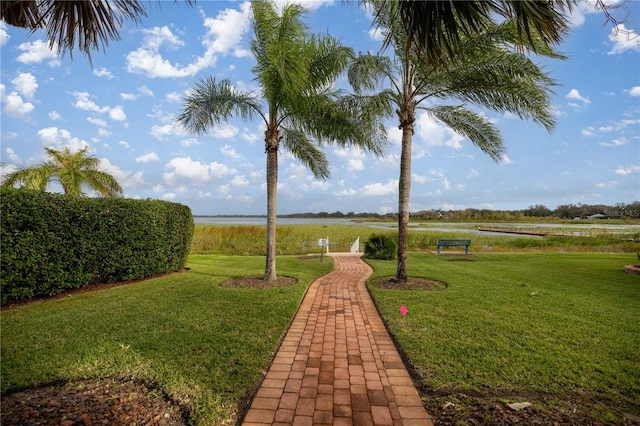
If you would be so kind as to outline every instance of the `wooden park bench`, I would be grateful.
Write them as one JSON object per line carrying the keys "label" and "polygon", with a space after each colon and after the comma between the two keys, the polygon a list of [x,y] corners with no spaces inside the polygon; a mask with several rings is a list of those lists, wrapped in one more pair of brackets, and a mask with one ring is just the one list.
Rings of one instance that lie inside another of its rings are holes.
{"label": "wooden park bench", "polygon": [[466,239],[439,239],[437,242],[437,253],[440,254],[441,247],[460,247],[465,246],[465,254],[469,254],[469,247],[472,240]]}

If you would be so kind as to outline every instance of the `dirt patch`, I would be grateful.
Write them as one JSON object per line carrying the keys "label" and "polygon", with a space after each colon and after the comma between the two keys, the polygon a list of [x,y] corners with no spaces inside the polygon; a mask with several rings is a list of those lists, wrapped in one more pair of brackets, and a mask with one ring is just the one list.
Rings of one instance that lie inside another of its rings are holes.
{"label": "dirt patch", "polygon": [[[507,395],[503,396],[485,397],[471,396],[459,393],[455,393],[445,396],[428,396],[425,404],[428,412],[434,417],[436,426],[470,425],[488,425],[497,426],[530,425],[579,426],[595,426],[616,425],[632,426],[640,425],[640,417],[625,412],[618,407],[613,408],[597,402],[566,396],[540,396],[529,398]],[[521,402],[527,402],[532,405],[523,408],[516,407]]]}
{"label": "dirt patch", "polygon": [[224,287],[237,288],[269,289],[274,288],[280,288],[295,285],[298,281],[296,278],[284,276],[278,276],[277,280],[271,281],[267,281],[260,277],[237,277],[223,281],[220,285]]}
{"label": "dirt patch", "polygon": [[46,425],[79,426],[108,424],[164,426],[181,426],[187,424],[187,412],[176,403],[171,401],[157,389],[132,380],[105,379],[92,381],[74,382],[26,390],[2,396],[1,413],[1,422],[2,426],[25,425]]}
{"label": "dirt patch", "polygon": [[371,285],[377,288],[395,290],[414,290],[418,289],[427,291],[440,290],[444,289],[448,286],[445,282],[423,278],[411,277],[405,282],[397,281],[392,277],[382,277],[371,281]]}

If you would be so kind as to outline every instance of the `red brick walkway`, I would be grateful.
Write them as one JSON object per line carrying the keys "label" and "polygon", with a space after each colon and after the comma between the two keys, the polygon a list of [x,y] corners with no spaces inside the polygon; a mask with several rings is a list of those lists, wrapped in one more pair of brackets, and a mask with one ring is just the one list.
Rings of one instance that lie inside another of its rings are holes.
{"label": "red brick walkway", "polygon": [[432,422],[426,411],[407,371],[386,330],[365,287],[366,280],[372,273],[371,268],[356,255],[344,254],[332,254],[335,270],[312,283],[290,328],[244,420],[243,426],[264,425],[409,425],[432,426]]}

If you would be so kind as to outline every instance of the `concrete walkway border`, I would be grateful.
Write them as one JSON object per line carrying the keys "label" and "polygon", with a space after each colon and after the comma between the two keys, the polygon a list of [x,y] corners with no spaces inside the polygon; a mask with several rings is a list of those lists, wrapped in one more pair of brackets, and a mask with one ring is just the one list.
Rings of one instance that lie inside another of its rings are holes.
{"label": "concrete walkway border", "polygon": [[295,317],[244,419],[243,426],[274,425],[353,425],[433,426],[432,420],[425,410],[419,395],[377,311],[365,285],[367,279],[372,273],[371,267],[360,259],[360,254],[332,253],[334,269],[311,284]]}

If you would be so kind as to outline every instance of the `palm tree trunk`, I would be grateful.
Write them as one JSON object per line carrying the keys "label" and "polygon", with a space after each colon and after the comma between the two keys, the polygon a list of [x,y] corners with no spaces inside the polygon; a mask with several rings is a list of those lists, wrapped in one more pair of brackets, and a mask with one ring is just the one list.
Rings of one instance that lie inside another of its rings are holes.
{"label": "palm tree trunk", "polygon": [[276,130],[274,135],[267,137],[266,146],[267,162],[266,166],[267,182],[267,247],[265,272],[263,278],[266,281],[273,281],[277,279],[276,268],[276,223],[277,213],[276,204],[278,165],[278,148],[279,136]]}
{"label": "palm tree trunk", "polygon": [[406,110],[401,114],[402,144],[399,184],[398,188],[399,192],[398,221],[398,237],[397,260],[396,281],[405,283],[408,279],[407,268],[408,232],[410,200],[411,172],[411,164],[413,125],[414,119],[412,110]]}

